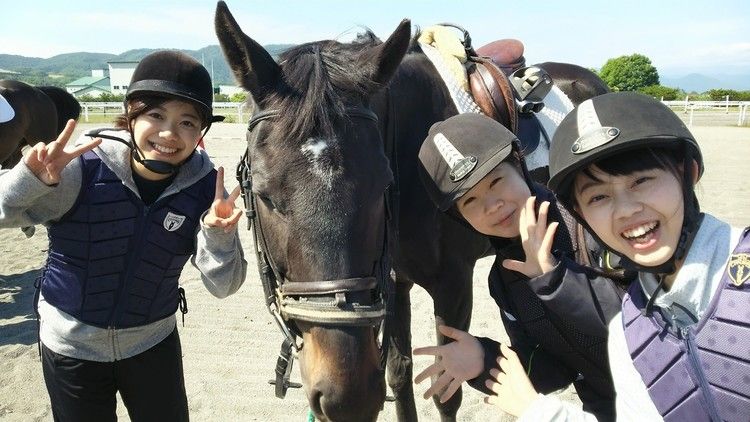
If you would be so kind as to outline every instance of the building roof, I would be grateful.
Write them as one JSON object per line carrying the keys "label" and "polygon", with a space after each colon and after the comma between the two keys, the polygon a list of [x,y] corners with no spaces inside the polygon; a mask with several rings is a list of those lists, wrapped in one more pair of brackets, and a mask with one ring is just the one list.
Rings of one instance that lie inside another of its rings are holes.
{"label": "building roof", "polygon": [[75,97],[79,97],[83,95],[89,94],[93,94],[110,93],[109,89],[103,87],[95,86],[86,86],[72,93]]}
{"label": "building roof", "polygon": [[106,89],[108,92],[110,87],[109,77],[103,77],[87,76],[78,79],[72,82],[65,85],[69,87],[86,86],[94,86]]}

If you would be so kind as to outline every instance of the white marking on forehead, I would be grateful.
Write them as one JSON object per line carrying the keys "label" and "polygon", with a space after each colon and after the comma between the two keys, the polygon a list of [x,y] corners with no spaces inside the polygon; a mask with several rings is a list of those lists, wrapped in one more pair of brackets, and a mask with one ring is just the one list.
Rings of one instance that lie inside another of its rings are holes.
{"label": "white marking on forehead", "polygon": [[300,149],[302,153],[308,160],[311,164],[310,172],[319,177],[330,191],[332,187],[334,176],[341,170],[325,162],[321,158],[325,150],[329,148],[329,145],[334,145],[334,139],[314,138],[308,138],[308,140],[304,143]]}

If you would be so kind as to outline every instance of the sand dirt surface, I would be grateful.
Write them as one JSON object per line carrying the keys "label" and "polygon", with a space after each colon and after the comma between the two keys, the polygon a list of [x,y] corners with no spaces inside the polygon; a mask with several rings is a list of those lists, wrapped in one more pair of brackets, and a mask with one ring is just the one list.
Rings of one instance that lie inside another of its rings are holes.
{"label": "sand dirt surface", "polygon": [[[247,280],[238,293],[226,299],[216,299],[203,288],[197,271],[188,264],[180,281],[186,289],[189,307],[184,327],[179,326],[184,355],[184,368],[191,419],[197,421],[304,421],[307,415],[307,403],[302,390],[290,390],[284,400],[276,399],[268,382],[272,377],[282,337],[263,304],[262,291],[253,254],[246,253],[249,263]],[[47,247],[46,229],[38,226],[36,234],[29,239],[18,229],[0,229],[0,421],[51,421],[52,417],[37,350],[36,324],[32,310],[33,284],[45,259]],[[706,163],[706,172],[699,187],[699,197],[705,210],[737,226],[750,225],[750,167],[747,163],[750,153],[750,128],[720,127],[697,127],[693,130],[701,145]],[[501,340],[505,338],[497,308],[487,292],[486,279],[492,259],[486,258],[477,263],[475,274],[474,312],[471,332]],[[240,124],[217,124],[212,129],[206,142],[207,149],[217,165],[225,165],[228,190],[234,187],[234,167],[244,146],[245,126]],[[424,290],[415,285],[411,293],[413,346],[435,344],[432,302]],[[458,420],[502,420],[500,412],[484,404],[482,395],[469,388],[464,388],[464,398]],[[422,420],[440,420],[432,401],[420,398],[428,385],[414,386],[418,409]],[[379,420],[395,421],[393,403],[386,403]],[[242,241],[247,252],[252,248],[250,233],[242,221]],[[415,357],[415,374],[429,364],[429,358]],[[120,402],[118,413],[120,420],[128,420],[127,413]],[[576,401],[574,392],[564,391],[563,397]],[[295,366],[293,381],[300,381],[299,372]],[[82,123],[76,132],[93,127]]]}

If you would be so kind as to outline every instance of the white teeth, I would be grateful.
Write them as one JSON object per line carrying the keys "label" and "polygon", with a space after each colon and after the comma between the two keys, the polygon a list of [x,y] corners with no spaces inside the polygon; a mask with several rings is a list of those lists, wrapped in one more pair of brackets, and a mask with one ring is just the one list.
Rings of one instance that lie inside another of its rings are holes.
{"label": "white teeth", "polygon": [[627,230],[622,233],[623,237],[631,239],[640,237],[653,230],[657,226],[658,222],[652,222],[637,227],[632,229]]}
{"label": "white teeth", "polygon": [[177,150],[178,149],[165,147],[157,144],[152,143],[151,145],[157,150],[160,152],[164,153],[169,154],[173,153],[177,151]]}

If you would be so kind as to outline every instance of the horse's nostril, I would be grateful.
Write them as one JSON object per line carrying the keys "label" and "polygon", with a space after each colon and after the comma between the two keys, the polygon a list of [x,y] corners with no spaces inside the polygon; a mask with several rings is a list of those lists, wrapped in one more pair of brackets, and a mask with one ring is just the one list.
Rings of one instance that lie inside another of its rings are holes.
{"label": "horse's nostril", "polygon": [[323,395],[321,391],[317,389],[311,391],[309,398],[309,404],[311,408],[312,413],[319,416],[323,414],[322,405]]}

